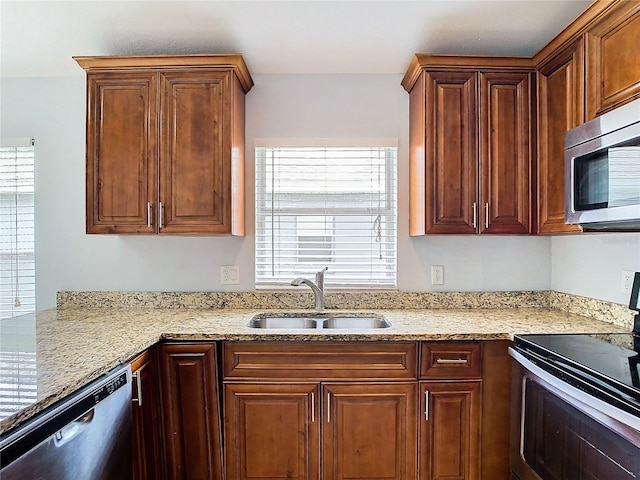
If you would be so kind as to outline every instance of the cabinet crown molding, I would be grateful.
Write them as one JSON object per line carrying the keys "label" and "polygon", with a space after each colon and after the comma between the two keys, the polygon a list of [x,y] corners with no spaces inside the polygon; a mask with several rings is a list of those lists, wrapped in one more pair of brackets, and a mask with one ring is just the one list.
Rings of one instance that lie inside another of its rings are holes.
{"label": "cabinet crown molding", "polygon": [[493,56],[477,55],[441,55],[416,53],[413,58],[401,83],[407,92],[411,91],[423,69],[436,70],[441,69],[450,69],[453,67],[458,71],[471,70],[484,70],[488,71],[495,69],[501,72],[512,69],[520,71],[533,69],[532,57]]}
{"label": "cabinet crown molding", "polygon": [[233,69],[241,84],[245,93],[249,92],[254,84],[247,66],[241,54],[189,54],[187,55],[145,55],[123,56],[75,56],[71,57],[87,72],[94,71],[138,68],[143,69],[172,68],[202,68],[211,67],[225,69]]}

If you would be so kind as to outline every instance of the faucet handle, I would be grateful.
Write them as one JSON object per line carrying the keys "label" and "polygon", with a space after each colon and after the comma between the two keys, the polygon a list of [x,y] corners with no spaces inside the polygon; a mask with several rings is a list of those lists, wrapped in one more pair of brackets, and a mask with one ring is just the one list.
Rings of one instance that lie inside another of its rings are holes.
{"label": "faucet handle", "polygon": [[318,287],[322,290],[323,288],[324,278],[324,274],[328,269],[328,267],[324,267],[324,268],[315,274],[316,283]]}

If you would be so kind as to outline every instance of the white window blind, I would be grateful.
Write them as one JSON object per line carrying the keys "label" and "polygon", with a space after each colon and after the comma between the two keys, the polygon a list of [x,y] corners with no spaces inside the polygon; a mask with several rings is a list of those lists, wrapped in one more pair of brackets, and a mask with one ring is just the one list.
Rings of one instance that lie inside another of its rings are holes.
{"label": "white window blind", "polygon": [[272,141],[266,146],[256,141],[256,240],[255,251],[257,287],[288,286],[293,278],[300,276],[308,277],[325,266],[330,268],[325,277],[326,287],[396,288],[396,245],[397,241],[396,174],[397,140],[388,141],[348,142],[346,146],[323,145],[319,143],[301,142],[293,146]]}
{"label": "white window blind", "polygon": [[32,139],[1,139],[0,144],[0,318],[6,318],[30,312],[35,310],[35,239],[34,216],[34,161],[35,151]]}

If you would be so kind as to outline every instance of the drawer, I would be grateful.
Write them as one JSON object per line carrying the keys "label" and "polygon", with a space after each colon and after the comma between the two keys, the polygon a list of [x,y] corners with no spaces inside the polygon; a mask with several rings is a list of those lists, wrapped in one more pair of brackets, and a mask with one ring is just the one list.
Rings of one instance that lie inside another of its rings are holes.
{"label": "drawer", "polygon": [[420,378],[429,379],[434,378],[438,379],[455,378],[481,378],[481,343],[477,342],[456,342],[445,341],[441,342],[421,342],[421,351]]}
{"label": "drawer", "polygon": [[417,379],[417,356],[418,350],[416,342],[264,342],[224,342],[223,347],[223,374],[225,380],[236,379],[312,379],[316,380],[339,379]]}

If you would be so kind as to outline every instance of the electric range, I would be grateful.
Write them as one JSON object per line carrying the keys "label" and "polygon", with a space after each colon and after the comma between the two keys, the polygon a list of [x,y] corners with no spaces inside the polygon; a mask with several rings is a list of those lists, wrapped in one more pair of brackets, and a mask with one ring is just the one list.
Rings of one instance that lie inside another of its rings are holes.
{"label": "electric range", "polygon": [[640,418],[640,337],[630,333],[603,334],[519,335],[514,338],[515,349],[523,356],[537,366],[584,392]]}

